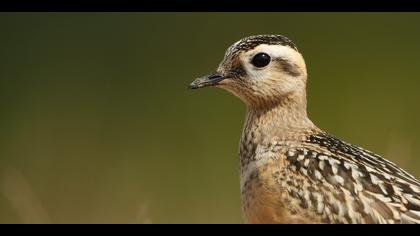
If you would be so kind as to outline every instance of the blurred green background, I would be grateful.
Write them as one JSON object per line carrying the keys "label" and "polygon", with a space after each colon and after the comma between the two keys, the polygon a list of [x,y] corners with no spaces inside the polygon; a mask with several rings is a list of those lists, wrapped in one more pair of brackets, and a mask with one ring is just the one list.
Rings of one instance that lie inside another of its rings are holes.
{"label": "blurred green background", "polygon": [[308,93],[310,118],[321,128],[345,140],[383,155],[420,178],[420,122],[420,78],[420,14],[416,13],[0,13],[0,109],[0,223],[242,223],[239,196],[239,169],[237,151],[246,108],[237,98],[220,89],[187,90],[186,86],[196,77],[216,69],[228,46],[245,36],[256,34],[283,34],[293,40],[305,57],[309,75]]}

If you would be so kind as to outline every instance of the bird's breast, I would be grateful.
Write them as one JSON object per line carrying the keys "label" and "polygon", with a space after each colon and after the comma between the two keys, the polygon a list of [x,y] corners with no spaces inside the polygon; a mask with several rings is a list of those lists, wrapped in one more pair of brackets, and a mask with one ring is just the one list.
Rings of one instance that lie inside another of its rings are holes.
{"label": "bird's breast", "polygon": [[254,162],[249,164],[241,177],[241,196],[243,216],[246,223],[307,223],[310,221],[306,217],[302,217],[301,209],[297,207],[295,209],[296,204],[292,204],[288,190],[280,183],[284,177],[281,168],[281,160],[265,160],[258,163],[258,164]]}

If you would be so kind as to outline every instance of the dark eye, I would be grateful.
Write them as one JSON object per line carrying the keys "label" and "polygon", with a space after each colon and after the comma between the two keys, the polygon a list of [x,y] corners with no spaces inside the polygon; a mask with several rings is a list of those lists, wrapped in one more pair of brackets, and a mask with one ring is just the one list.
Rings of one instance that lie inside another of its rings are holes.
{"label": "dark eye", "polygon": [[257,53],[253,58],[251,62],[254,66],[260,68],[268,65],[269,64],[271,59],[269,55],[265,53]]}

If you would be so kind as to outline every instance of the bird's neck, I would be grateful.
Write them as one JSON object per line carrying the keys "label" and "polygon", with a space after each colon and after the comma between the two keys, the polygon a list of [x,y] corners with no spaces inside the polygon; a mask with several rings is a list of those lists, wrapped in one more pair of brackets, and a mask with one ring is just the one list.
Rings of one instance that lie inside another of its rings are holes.
{"label": "bird's neck", "polygon": [[[310,120],[307,115],[306,108],[306,100],[301,98],[297,99],[290,96],[287,101],[272,106],[268,106],[263,109],[257,109],[248,107],[248,111],[240,143],[239,151],[241,171],[241,186],[246,182],[250,173],[254,170],[254,166],[266,162],[268,157],[264,154],[285,150],[288,146],[300,142],[305,139],[308,134],[319,132],[319,130]],[[283,149],[278,149],[280,147]]]}
{"label": "bird's neck", "polygon": [[308,118],[306,108],[306,96],[296,96],[292,95],[286,96],[277,103],[270,103],[270,105],[259,107],[248,107],[248,111],[244,128],[244,135],[250,135],[256,140],[252,140],[261,143],[268,141],[272,138],[279,140],[286,139],[290,139],[289,135],[294,135],[300,131],[317,129],[310,119]]}

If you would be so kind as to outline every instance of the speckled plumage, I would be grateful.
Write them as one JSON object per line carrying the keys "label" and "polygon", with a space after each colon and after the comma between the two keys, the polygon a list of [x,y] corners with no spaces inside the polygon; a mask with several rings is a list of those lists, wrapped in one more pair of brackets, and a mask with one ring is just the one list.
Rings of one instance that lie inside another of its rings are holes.
{"label": "speckled plumage", "polygon": [[[414,177],[380,156],[356,146],[344,142],[321,130],[308,118],[306,110],[306,84],[307,76],[305,62],[294,44],[284,36],[260,35],[245,38],[231,46],[227,51],[224,59],[216,72],[221,76],[217,81],[205,84],[222,88],[239,97],[247,105],[248,111],[239,147],[241,196],[244,219],[248,223],[420,223],[420,182]],[[252,57],[263,52],[271,56],[271,61],[267,66],[260,68],[252,65]],[[197,83],[202,83],[202,77],[191,85],[198,88]]]}

